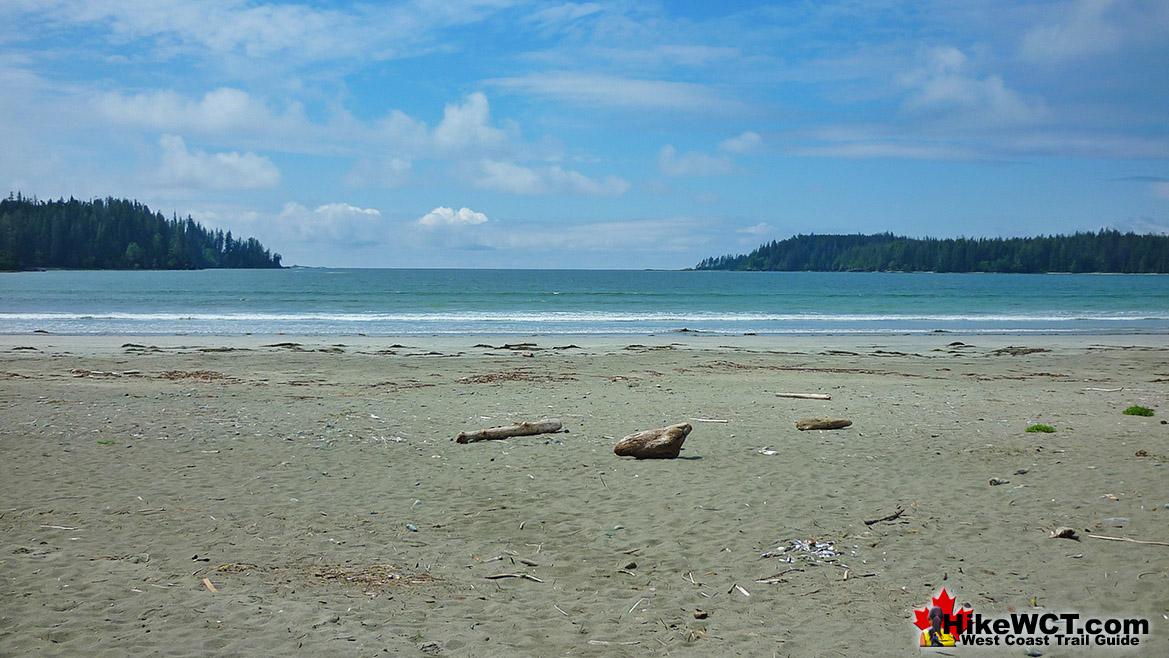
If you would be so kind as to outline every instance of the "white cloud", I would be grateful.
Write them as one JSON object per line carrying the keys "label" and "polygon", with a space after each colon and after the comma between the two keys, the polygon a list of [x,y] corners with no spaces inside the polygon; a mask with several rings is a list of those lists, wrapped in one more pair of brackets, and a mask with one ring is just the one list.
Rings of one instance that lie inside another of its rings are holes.
{"label": "white cloud", "polygon": [[444,152],[458,152],[473,149],[497,149],[506,142],[506,135],[503,131],[490,125],[490,113],[488,101],[482,92],[474,92],[466,97],[463,105],[449,104],[445,106],[443,119],[434,130],[433,137],[435,147]]}
{"label": "white cloud", "polygon": [[274,227],[273,234],[279,235],[281,240],[304,243],[329,243],[353,246],[373,244],[386,241],[387,237],[380,212],[376,209],[362,208],[341,202],[321,205],[312,210],[296,202],[288,202],[278,215],[270,220]]}
{"label": "white cloud", "polygon": [[717,156],[695,151],[678,154],[673,146],[666,144],[659,153],[658,161],[661,171],[665,174],[671,176],[708,176],[730,174],[735,167],[728,156]]}
{"label": "white cloud", "polygon": [[168,56],[181,53],[216,59],[233,57],[252,70],[260,63],[289,65],[354,58],[375,61],[418,54],[433,49],[436,33],[447,27],[475,23],[510,4],[499,0],[466,0],[455,2],[364,3],[338,9],[315,7],[308,3],[293,4],[212,0],[121,0],[117,2],[99,2],[92,0],[37,0],[16,6],[34,21],[70,26],[84,26],[113,42],[124,43],[148,39],[159,53]]}
{"label": "white cloud", "polygon": [[707,205],[711,205],[719,203],[722,199],[718,194],[711,192],[703,192],[701,193],[696,193],[692,195],[692,199],[697,202]]}
{"label": "white cloud", "polygon": [[627,78],[602,74],[570,72],[536,72],[525,76],[492,79],[488,83],[503,89],[563,101],[572,104],[640,111],[649,110],[667,110],[694,114],[733,113],[743,110],[741,103],[723,98],[707,86],[695,83]]}
{"label": "white cloud", "polygon": [[764,222],[761,222],[755,225],[736,230],[737,232],[756,236],[760,236],[772,234],[777,230],[770,225]]}
{"label": "white cloud", "polygon": [[1023,37],[1021,51],[1024,57],[1038,61],[1063,61],[1117,49],[1124,41],[1126,36],[1124,29],[1108,20],[1107,13],[1122,3],[1117,0],[1078,0],[1059,22],[1034,27]]}
{"label": "white cloud", "polygon": [[603,8],[600,4],[591,2],[585,3],[566,2],[561,4],[548,7],[532,13],[527,20],[543,30],[550,30],[560,26],[600,12]]}
{"label": "white cloud", "polygon": [[468,168],[471,183],[479,188],[524,195],[555,194],[575,194],[616,197],[624,195],[630,189],[630,183],[618,177],[609,176],[599,179],[594,179],[572,170],[566,170],[558,166],[545,167],[534,169],[511,162],[485,159]]}
{"label": "white cloud", "polygon": [[1045,104],[1040,99],[1028,99],[1008,88],[999,76],[991,75],[981,79],[965,74],[967,56],[955,48],[935,48],[926,54],[924,66],[902,77],[902,82],[909,91],[901,107],[909,114],[959,122],[963,126],[1014,125],[1035,122],[1048,114]]}
{"label": "white cloud", "polygon": [[542,251],[562,248],[577,251],[597,251],[619,253],[685,252],[710,241],[712,227],[706,222],[697,218],[675,217],[661,219],[601,221],[566,225],[544,224],[522,224],[508,227],[504,230],[481,236],[481,244],[487,248],[509,250],[537,247]]}
{"label": "white cloud", "polygon": [[182,138],[174,135],[165,135],[159,141],[162,151],[162,161],[158,176],[164,184],[178,187],[204,189],[254,189],[275,187],[281,179],[280,170],[267,158],[250,152],[241,154],[237,152],[206,153],[200,150],[188,150]]}
{"label": "white cloud", "polygon": [[472,226],[485,223],[489,221],[485,214],[473,211],[465,206],[456,212],[452,208],[439,206],[416,221],[419,226],[430,228],[447,227]]}
{"label": "white cloud", "polygon": [[196,131],[206,133],[228,133],[243,130],[272,129],[274,123],[284,128],[303,119],[299,116],[279,116],[244,91],[231,88],[219,88],[205,94],[201,100],[194,101],[167,89],[128,96],[117,93],[109,93],[99,96],[96,103],[98,109],[107,119],[116,123],[138,125],[167,130]]}
{"label": "white cloud", "polygon": [[763,140],[759,134],[751,131],[747,131],[735,137],[720,142],[719,147],[721,151],[737,154],[745,154],[754,153],[760,150],[763,144]]}

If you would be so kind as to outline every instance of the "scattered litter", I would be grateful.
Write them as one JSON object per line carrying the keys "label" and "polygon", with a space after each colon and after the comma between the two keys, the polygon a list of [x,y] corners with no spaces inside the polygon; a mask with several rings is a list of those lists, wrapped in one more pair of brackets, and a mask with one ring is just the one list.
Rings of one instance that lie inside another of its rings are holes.
{"label": "scattered litter", "polygon": [[1064,538],[1078,541],[1080,540],[1075,529],[1074,528],[1060,526],[1051,531],[1050,536],[1052,538]]}
{"label": "scattered litter", "polygon": [[989,479],[988,484],[991,486],[995,486],[1007,484],[1009,483],[1009,480],[1002,478],[993,477]]}

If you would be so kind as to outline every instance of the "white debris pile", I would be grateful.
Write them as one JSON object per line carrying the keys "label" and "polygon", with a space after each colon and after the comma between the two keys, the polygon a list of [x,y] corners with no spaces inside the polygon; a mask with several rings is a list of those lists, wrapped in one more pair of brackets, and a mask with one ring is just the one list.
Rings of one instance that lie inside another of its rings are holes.
{"label": "white debris pile", "polygon": [[839,563],[839,554],[833,541],[800,540],[796,539],[781,544],[775,548],[762,554],[761,558],[781,558],[783,562],[792,563],[798,561],[812,565],[830,564],[847,568],[847,565]]}

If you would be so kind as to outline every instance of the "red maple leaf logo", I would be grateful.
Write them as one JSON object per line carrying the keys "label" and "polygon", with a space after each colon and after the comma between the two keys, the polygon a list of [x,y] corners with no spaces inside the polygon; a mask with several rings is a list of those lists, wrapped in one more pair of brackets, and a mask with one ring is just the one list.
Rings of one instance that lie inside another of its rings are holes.
{"label": "red maple leaf logo", "polygon": [[960,642],[959,634],[968,627],[972,611],[967,607],[954,614],[955,599],[948,594],[943,587],[940,593],[932,598],[931,605],[921,609],[914,609],[915,625],[923,631],[930,628],[929,612],[931,607],[936,606],[942,610],[942,630],[953,635]]}

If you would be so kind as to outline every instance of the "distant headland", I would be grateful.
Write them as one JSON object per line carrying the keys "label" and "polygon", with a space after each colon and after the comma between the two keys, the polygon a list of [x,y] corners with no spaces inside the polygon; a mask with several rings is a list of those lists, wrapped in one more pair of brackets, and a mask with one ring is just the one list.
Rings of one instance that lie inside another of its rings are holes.
{"label": "distant headland", "polygon": [[254,238],[238,239],[229,232],[208,230],[190,217],[168,219],[137,201],[110,198],[81,201],[77,199],[42,201],[15,193],[0,201],[0,270],[21,270],[51,268],[72,269],[150,269],[165,270],[219,268],[281,268],[281,255],[273,254]]}
{"label": "distant headland", "polygon": [[1064,235],[1017,238],[969,238],[945,239],[900,237],[889,233],[869,235],[801,235],[765,244],[745,255],[728,255],[703,259],[694,270],[776,271],[895,272],[1078,273],[1169,273],[1169,235],[1121,233],[1113,229]]}

